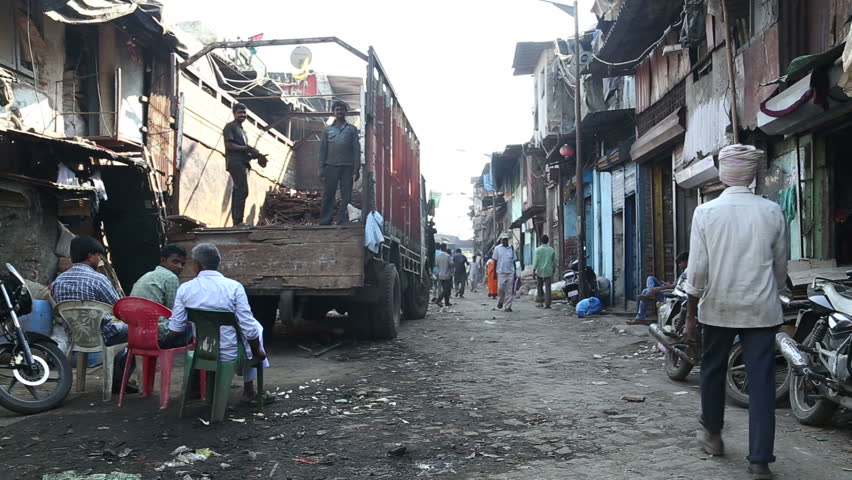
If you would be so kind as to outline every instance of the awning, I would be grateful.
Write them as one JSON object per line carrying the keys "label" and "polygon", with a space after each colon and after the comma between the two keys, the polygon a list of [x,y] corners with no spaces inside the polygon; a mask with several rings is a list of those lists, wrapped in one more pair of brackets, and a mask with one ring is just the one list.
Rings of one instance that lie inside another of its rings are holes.
{"label": "awning", "polygon": [[0,137],[6,137],[14,140],[31,142],[36,143],[49,143],[64,149],[68,149],[83,154],[100,159],[117,161],[128,165],[135,166],[146,167],[144,161],[120,154],[101,147],[93,143],[84,141],[50,136],[33,132],[11,129],[6,129],[0,128]]}
{"label": "awning", "polygon": [[683,125],[683,108],[680,108],[662,120],[635,141],[631,147],[630,152],[632,160],[640,164],[649,160],[654,156],[664,151],[683,139],[686,131]]}
{"label": "awning", "polygon": [[843,73],[840,65],[835,64],[830,68],[811,72],[779,94],[765,101],[761,106],[757,118],[757,126],[767,135],[778,135],[804,131],[819,123],[833,119],[852,111],[852,102],[843,92],[841,88],[836,86]]}
{"label": "awning", "polygon": [[96,191],[94,187],[88,185],[84,186],[66,185],[47,180],[9,173],[0,172],[0,179],[8,180],[16,182],[28,184],[36,186],[49,188],[54,190],[73,193],[92,194]]}
{"label": "awning", "polygon": [[683,188],[688,189],[694,188],[709,181],[718,180],[718,169],[716,168],[713,156],[709,156],[695,162],[683,169],[675,172],[675,178],[678,185]]}

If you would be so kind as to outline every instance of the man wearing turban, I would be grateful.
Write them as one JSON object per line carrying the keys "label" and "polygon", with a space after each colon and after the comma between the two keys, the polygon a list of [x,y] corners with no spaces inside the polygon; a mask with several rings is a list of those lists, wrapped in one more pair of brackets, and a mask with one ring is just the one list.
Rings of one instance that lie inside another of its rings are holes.
{"label": "man wearing turban", "polygon": [[722,150],[719,155],[719,179],[728,187],[719,198],[699,206],[694,213],[690,239],[689,274],[685,287],[689,297],[686,333],[687,343],[694,344],[698,335],[697,323],[700,319],[703,351],[701,374],[702,427],[697,438],[708,455],[722,455],[724,450],[721,434],[724,418],[726,373],[728,357],[735,338],[738,334],[743,345],[743,354],[750,385],[749,424],[749,470],[755,479],[772,479],[768,464],[774,461],[775,405],[775,366],[774,339],[778,326],[784,321],[778,292],[785,287],[788,253],[785,218],[779,205],[752,193],[749,187],[754,181],[759,164],[765,158],[763,152],[752,146],[734,145]]}

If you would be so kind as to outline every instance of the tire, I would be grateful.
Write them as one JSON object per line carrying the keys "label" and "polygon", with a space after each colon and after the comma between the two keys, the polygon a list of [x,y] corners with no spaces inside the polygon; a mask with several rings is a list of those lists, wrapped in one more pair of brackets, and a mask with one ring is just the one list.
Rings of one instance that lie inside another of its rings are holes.
{"label": "tire", "polygon": [[[748,408],[749,404],[749,394],[748,379],[742,357],[742,342],[737,342],[732,348],[728,360],[728,366],[726,374],[726,395],[731,403],[742,408]],[[789,366],[783,356],[776,351],[776,389],[775,393],[776,405],[783,404],[787,398],[790,390],[790,385]]]}
{"label": "tire", "polygon": [[693,364],[682,359],[678,354],[673,351],[673,348],[668,348],[665,357],[665,371],[669,378],[676,381],[683,381],[694,368]]}
{"label": "tire", "polygon": [[429,302],[429,289],[427,285],[423,285],[420,281],[413,280],[408,282],[408,288],[405,292],[403,306],[403,314],[406,320],[417,320],[425,318],[427,314]]}
{"label": "tire", "polygon": [[[828,400],[822,399],[817,399],[809,400],[806,394],[815,390],[814,385],[803,376],[796,375],[791,371],[789,375],[790,379],[790,392],[789,396],[792,413],[801,424],[812,426],[820,426],[826,424],[831,418],[837,409],[838,405]],[[811,332],[804,341],[803,345],[810,347],[814,345]]]}
{"label": "tire", "polygon": [[[17,413],[28,415],[43,412],[60,406],[70,391],[72,380],[71,367],[66,357],[56,344],[46,341],[29,343],[34,356],[44,359],[48,366],[51,375],[56,372],[55,382],[56,386],[47,396],[38,400],[27,400],[28,393],[24,398],[20,398],[22,393],[27,392],[23,385],[15,379],[15,384],[10,394],[9,388],[13,375],[13,370],[6,368],[0,368],[2,379],[2,385],[0,385],[0,406]],[[0,345],[0,357],[5,357],[7,353],[12,353],[13,344],[6,344]]]}
{"label": "tire", "polygon": [[383,264],[380,270],[377,285],[379,292],[379,298],[377,302],[369,307],[369,312],[373,336],[377,340],[391,340],[397,338],[401,317],[402,294],[399,275],[394,264]]}

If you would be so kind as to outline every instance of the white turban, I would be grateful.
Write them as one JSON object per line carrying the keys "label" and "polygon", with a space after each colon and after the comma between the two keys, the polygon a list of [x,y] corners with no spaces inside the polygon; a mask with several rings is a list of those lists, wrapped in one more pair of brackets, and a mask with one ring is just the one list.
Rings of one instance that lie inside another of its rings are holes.
{"label": "white turban", "polygon": [[744,145],[739,144],[726,147],[721,150],[719,154],[719,178],[725,185],[732,186],[748,186],[755,180],[759,162],[763,160],[764,156],[764,152],[751,145]]}

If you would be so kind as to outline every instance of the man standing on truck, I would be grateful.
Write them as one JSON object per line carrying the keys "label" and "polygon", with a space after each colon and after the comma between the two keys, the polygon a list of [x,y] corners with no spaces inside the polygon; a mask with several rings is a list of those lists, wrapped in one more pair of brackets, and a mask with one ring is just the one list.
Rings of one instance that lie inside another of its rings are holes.
{"label": "man standing on truck", "polygon": [[334,123],[326,126],[322,134],[319,159],[320,177],[324,185],[323,197],[320,218],[320,225],[331,225],[333,211],[338,184],[340,186],[341,200],[337,216],[338,225],[348,223],[348,206],[351,202],[353,185],[360,177],[361,157],[361,148],[358,128],[346,121],[347,107],[346,103],[338,100],[333,103]]}
{"label": "man standing on truck", "polygon": [[226,124],[223,130],[226,152],[226,167],[232,179],[233,184],[231,210],[233,225],[239,227],[245,227],[244,218],[245,203],[249,193],[248,180],[248,173],[250,169],[250,160],[257,157],[260,167],[265,167],[267,163],[265,156],[261,155],[255,148],[248,145],[246,134],[242,126],[247,117],[247,107],[241,103],[236,103],[232,108],[234,120]]}

